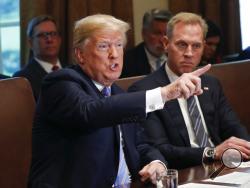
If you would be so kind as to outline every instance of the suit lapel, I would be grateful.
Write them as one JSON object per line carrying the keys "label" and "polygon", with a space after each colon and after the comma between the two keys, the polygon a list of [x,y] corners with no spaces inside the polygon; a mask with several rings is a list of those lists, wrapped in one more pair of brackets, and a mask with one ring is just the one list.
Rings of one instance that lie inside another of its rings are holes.
{"label": "suit lapel", "polygon": [[217,132],[215,128],[214,127],[215,123],[214,122],[214,116],[212,115],[216,110],[214,105],[214,101],[212,98],[213,86],[207,82],[207,80],[205,76],[201,76],[201,82],[202,86],[205,86],[211,89],[207,90],[204,90],[202,94],[198,96],[199,101],[203,115],[206,125],[208,131],[213,143],[215,144],[219,144],[220,142],[220,138],[216,136],[218,134],[213,134]]}
{"label": "suit lapel", "polygon": [[[163,117],[165,117],[170,116],[172,121],[171,120],[171,125],[167,125],[170,126],[174,126],[174,127],[179,134],[182,139],[186,145],[190,146],[190,141],[184,119],[179,105],[178,100],[173,100],[166,102],[164,108],[163,113],[169,114]],[[170,84],[170,81],[166,73],[165,68],[165,63],[157,72],[159,72],[155,74],[156,78],[154,79],[155,81],[155,86],[153,87],[157,87],[161,86],[162,87],[168,85],[166,84]]]}

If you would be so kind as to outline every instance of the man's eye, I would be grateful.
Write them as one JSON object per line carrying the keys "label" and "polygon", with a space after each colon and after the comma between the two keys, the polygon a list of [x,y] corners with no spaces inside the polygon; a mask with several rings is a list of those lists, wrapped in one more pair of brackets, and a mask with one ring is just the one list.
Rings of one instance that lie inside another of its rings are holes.
{"label": "man's eye", "polygon": [[108,44],[104,43],[101,43],[97,45],[97,48],[101,50],[105,50],[108,49]]}
{"label": "man's eye", "polygon": [[193,44],[192,47],[194,49],[200,49],[201,48],[201,44]]}
{"label": "man's eye", "polygon": [[116,47],[119,48],[123,48],[123,44],[124,43],[120,42],[116,44]]}
{"label": "man's eye", "polygon": [[183,42],[178,42],[180,43],[177,43],[178,48],[182,49],[186,49],[187,48],[187,44]]}

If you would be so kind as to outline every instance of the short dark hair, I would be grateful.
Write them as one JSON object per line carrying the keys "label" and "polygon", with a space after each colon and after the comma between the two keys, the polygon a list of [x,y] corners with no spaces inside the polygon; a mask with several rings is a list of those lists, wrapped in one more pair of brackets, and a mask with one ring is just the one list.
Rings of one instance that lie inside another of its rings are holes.
{"label": "short dark hair", "polygon": [[162,9],[151,9],[151,10],[145,13],[143,17],[143,28],[148,28],[152,22],[152,21],[157,20],[164,21],[168,22],[171,19],[172,15],[170,11]]}
{"label": "short dark hair", "polygon": [[52,22],[57,26],[55,19],[52,16],[48,15],[41,15],[36,17],[35,17],[30,20],[28,24],[27,31],[27,33],[26,33],[28,37],[32,37],[34,30],[34,28],[38,25],[43,22],[50,21]]}
{"label": "short dark hair", "polygon": [[208,31],[206,37],[207,38],[217,36],[221,37],[221,31],[219,27],[212,21],[207,19],[206,22],[208,26]]}

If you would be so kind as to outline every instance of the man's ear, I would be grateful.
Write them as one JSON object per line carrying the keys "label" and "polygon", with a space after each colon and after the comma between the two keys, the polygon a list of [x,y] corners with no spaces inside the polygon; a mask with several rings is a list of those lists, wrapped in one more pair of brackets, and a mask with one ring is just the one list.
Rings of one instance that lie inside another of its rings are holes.
{"label": "man's ear", "polygon": [[167,36],[162,37],[162,40],[161,41],[163,45],[165,52],[167,52],[168,48],[168,46],[169,40]]}
{"label": "man's ear", "polygon": [[83,51],[79,48],[75,48],[74,50],[75,56],[77,60],[78,64],[79,64],[83,65],[84,63],[84,55]]}
{"label": "man's ear", "polygon": [[33,44],[32,40],[34,40],[32,38],[28,38],[27,43],[28,41],[28,45],[30,49],[33,49]]}

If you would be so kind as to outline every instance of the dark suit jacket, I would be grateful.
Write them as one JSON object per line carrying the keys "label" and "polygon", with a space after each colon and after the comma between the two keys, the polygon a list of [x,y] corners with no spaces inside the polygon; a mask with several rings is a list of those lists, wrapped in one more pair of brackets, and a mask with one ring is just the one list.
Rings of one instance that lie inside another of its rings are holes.
{"label": "dark suit jacket", "polygon": [[[188,134],[186,126],[177,100],[173,100],[166,103],[164,109],[149,114],[143,126],[145,127],[146,132],[149,136],[152,143],[157,146],[164,155],[169,164],[169,168],[184,168],[190,166],[202,164],[202,157],[204,148],[191,148]],[[223,93],[221,85],[217,79],[207,75],[203,75],[201,79],[202,86],[206,86],[210,90],[204,90],[204,93],[198,97],[205,120],[207,128],[212,140],[215,145],[219,144],[229,137],[234,136],[248,140],[249,138],[245,129],[241,125],[235,114],[228,103]],[[144,90],[166,85],[170,83],[169,79],[165,71],[164,64],[160,69],[133,85],[129,90],[132,91]]]}
{"label": "dark suit jacket", "polygon": [[111,89],[113,97],[104,98],[88,76],[83,73],[80,67],[76,66],[69,68],[60,70],[50,74],[46,77],[42,86],[41,93],[37,106],[37,110],[35,115],[33,131],[33,147],[32,162],[29,180],[29,188],[84,188],[111,187],[115,180],[118,168],[119,148],[119,134],[116,125],[120,123],[124,140],[124,151],[128,166],[133,178],[136,178],[139,168],[153,160],[158,159],[165,162],[164,158],[159,151],[152,148],[144,142],[143,129],[137,125],[130,122],[135,122],[145,118],[145,91],[140,92],[124,94],[122,90],[113,83]]}
{"label": "dark suit jacket", "polygon": [[47,74],[47,73],[43,68],[36,60],[32,58],[24,68],[19,71],[18,71],[15,73],[14,73],[13,77],[24,77],[28,79],[31,85],[36,102],[39,96],[41,85],[43,79]]}
{"label": "dark suit jacket", "polygon": [[0,74],[0,79],[4,79],[9,78],[11,77],[5,76],[7,75]]}
{"label": "dark suit jacket", "polygon": [[151,69],[149,63],[144,47],[144,43],[140,43],[140,44],[133,48],[125,52],[124,57],[124,62],[123,69],[122,73],[121,78],[126,77],[137,76],[142,75],[146,75],[150,73],[151,73]]}

